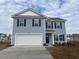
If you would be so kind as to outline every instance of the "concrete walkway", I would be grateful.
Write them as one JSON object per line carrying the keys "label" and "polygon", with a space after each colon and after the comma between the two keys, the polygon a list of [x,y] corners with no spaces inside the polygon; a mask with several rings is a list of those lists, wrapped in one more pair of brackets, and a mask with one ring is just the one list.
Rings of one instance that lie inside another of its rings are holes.
{"label": "concrete walkway", "polygon": [[41,46],[13,46],[15,47],[11,47],[4,50],[0,52],[0,59],[53,59],[53,58],[46,49],[45,47]]}

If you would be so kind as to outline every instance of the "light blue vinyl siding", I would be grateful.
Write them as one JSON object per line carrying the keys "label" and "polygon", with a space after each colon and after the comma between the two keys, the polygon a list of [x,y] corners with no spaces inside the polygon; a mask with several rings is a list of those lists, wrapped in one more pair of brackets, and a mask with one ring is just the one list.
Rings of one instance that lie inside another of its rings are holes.
{"label": "light blue vinyl siding", "polygon": [[[14,22],[14,26],[13,24],[14,29],[13,27],[15,33],[40,33],[44,32],[44,21],[45,20],[41,19],[41,25],[43,26],[34,26],[33,28],[32,23],[32,19],[26,19],[26,27],[24,27],[18,26],[17,28],[17,20],[15,18]],[[24,19],[20,19],[18,20],[22,20]],[[39,20],[38,19],[38,21],[39,21]]]}

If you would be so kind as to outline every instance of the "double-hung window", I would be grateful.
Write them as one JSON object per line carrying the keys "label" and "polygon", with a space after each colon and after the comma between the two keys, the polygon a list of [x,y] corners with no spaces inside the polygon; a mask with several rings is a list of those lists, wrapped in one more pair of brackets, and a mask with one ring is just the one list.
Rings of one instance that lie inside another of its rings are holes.
{"label": "double-hung window", "polygon": [[60,41],[64,41],[64,35],[59,35],[59,39]]}
{"label": "double-hung window", "polygon": [[54,35],[54,41],[58,41],[58,35]]}
{"label": "double-hung window", "polygon": [[24,20],[19,20],[19,26],[24,26]]}
{"label": "double-hung window", "polygon": [[41,25],[41,19],[32,19],[32,26],[35,27],[40,27]]}
{"label": "double-hung window", "polygon": [[17,19],[17,26],[25,27],[26,25],[26,19]]}
{"label": "double-hung window", "polygon": [[46,28],[53,29],[53,23],[55,22],[50,21],[46,21]]}
{"label": "double-hung window", "polygon": [[62,22],[60,22],[60,27],[62,30]]}
{"label": "double-hung window", "polygon": [[51,28],[51,22],[47,22],[47,28]]}
{"label": "double-hung window", "polygon": [[62,22],[55,22],[55,30],[57,28],[58,29],[62,29]]}

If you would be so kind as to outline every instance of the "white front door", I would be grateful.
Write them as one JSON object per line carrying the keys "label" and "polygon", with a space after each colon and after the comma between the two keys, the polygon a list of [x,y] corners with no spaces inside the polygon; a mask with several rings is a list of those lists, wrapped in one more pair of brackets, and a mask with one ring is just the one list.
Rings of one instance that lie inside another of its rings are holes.
{"label": "white front door", "polygon": [[42,34],[16,34],[15,39],[15,45],[42,45]]}

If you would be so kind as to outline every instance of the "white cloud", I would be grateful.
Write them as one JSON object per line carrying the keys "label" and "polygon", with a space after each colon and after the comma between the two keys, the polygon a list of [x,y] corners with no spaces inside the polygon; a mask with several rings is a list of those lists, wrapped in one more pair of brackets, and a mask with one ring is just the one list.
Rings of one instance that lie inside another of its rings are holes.
{"label": "white cloud", "polygon": [[2,4],[7,0],[0,0],[0,4]]}
{"label": "white cloud", "polygon": [[25,2],[27,0],[13,0],[16,2]]}

